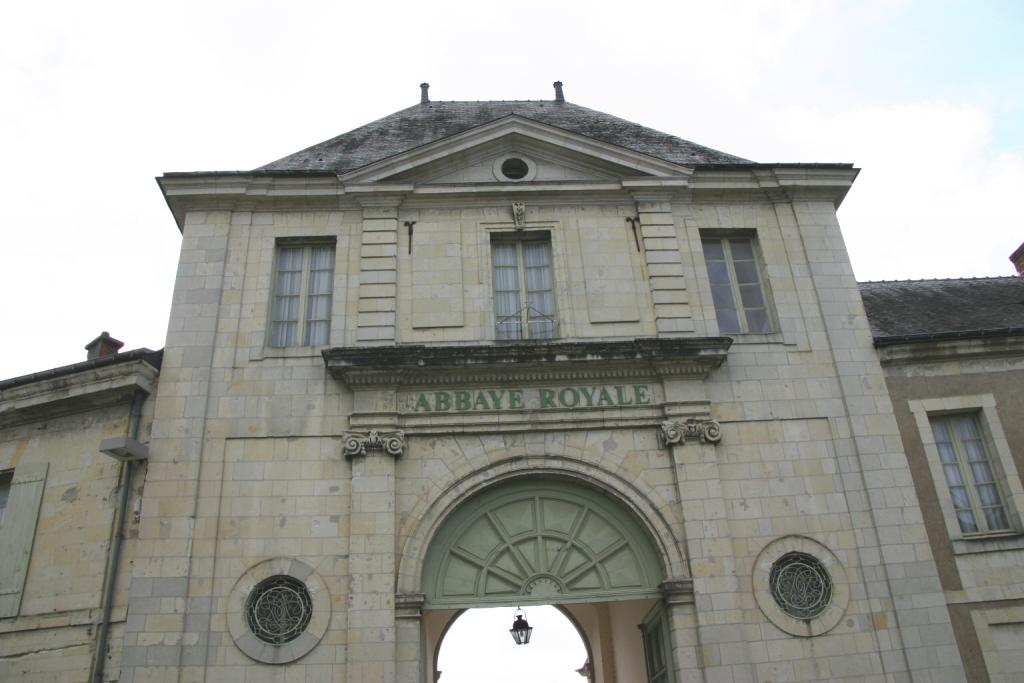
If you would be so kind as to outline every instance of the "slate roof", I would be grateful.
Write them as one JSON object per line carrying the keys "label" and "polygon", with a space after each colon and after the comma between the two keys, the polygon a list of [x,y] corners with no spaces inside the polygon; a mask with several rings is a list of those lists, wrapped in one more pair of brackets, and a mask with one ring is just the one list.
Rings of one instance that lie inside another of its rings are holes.
{"label": "slate roof", "polygon": [[963,338],[1012,334],[1024,334],[1024,277],[992,277],[986,278],[864,282],[859,284],[867,314],[876,343],[907,341],[929,338]]}
{"label": "slate roof", "polygon": [[507,116],[516,115],[604,142],[631,149],[669,162],[690,166],[752,163],[747,160],[731,155],[597,111],[567,102],[545,101],[439,101],[415,105],[260,167],[257,171],[345,173],[429,143],[437,141]]}

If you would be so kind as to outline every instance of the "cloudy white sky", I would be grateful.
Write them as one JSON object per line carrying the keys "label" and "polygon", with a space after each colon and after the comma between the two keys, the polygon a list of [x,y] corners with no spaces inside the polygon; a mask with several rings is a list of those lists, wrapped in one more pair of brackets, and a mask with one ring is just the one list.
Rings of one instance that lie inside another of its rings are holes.
{"label": "cloudy white sky", "polygon": [[1024,2],[873,1],[617,2],[333,2],[57,2],[4,4],[0,12],[0,183],[3,188],[0,379],[85,359],[82,346],[103,329],[126,342],[126,347],[162,348],[180,237],[153,179],[164,171],[249,169],[419,101],[418,83],[429,80],[433,99],[550,99],[552,80],[564,80],[567,99],[756,161],[851,162],[864,169],[839,214],[859,280],[1012,274],[1007,256],[1024,238],[1024,47]]}

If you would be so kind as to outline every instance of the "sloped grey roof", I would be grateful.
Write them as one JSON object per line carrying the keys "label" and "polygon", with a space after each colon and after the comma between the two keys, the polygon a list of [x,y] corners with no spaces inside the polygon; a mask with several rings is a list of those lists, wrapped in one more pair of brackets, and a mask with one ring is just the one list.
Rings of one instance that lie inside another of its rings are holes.
{"label": "sloped grey roof", "polygon": [[875,340],[895,337],[924,336],[950,337],[955,336],[985,336],[981,333],[1024,333],[1024,280],[1020,277],[992,277],[986,278],[866,282],[858,283]]}
{"label": "sloped grey roof", "polygon": [[504,117],[516,115],[681,165],[734,164],[751,162],[607,114],[566,102],[544,101],[451,101],[418,104],[260,167],[258,171],[311,171],[345,173],[429,143],[443,139]]}

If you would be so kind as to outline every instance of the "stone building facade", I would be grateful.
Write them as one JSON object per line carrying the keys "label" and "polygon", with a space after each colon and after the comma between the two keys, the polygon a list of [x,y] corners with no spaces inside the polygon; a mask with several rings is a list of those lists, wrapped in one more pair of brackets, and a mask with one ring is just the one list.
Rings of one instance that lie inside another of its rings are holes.
{"label": "stone building facade", "polygon": [[1020,516],[1024,509],[1024,491],[1019,473],[1024,472],[1024,305],[1024,277],[865,283],[861,286],[911,472],[963,662],[971,680],[1006,682],[1024,680],[1024,541]]}
{"label": "stone building facade", "polygon": [[[437,649],[449,622],[468,607],[556,604],[574,619],[587,645],[595,681],[951,681],[997,679],[987,652],[1012,640],[1019,580],[1000,570],[1013,565],[1020,479],[1000,468],[1008,526],[971,539],[943,537],[934,510],[947,514],[913,434],[934,413],[991,413],[981,388],[960,394],[955,407],[943,391],[918,387],[883,343],[880,361],[835,215],[858,172],[848,164],[757,164],[566,102],[557,83],[555,100],[536,102],[431,102],[424,86],[420,104],[250,172],[168,173],[158,180],[183,237],[166,349],[118,354],[0,384],[0,416],[14,415],[0,438],[0,472],[14,472],[6,515],[21,517],[29,479],[35,476],[38,517],[0,526],[0,543],[28,543],[27,581],[0,620],[0,676],[30,680],[213,681],[433,681]],[[1000,411],[1017,405],[1010,385],[990,391]],[[992,552],[956,554],[957,542]],[[993,454],[1014,448],[1009,429]]]}

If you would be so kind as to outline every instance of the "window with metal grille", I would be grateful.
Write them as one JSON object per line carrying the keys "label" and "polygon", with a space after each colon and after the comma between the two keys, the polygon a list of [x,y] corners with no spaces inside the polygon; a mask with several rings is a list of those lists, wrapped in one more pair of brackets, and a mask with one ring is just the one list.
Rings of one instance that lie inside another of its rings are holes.
{"label": "window with metal grille", "polygon": [[805,553],[791,552],[784,555],[773,563],[769,577],[771,594],[781,609],[787,614],[798,619],[809,620],[815,618],[827,608],[832,598],[832,583],[828,572],[818,559]]}
{"label": "window with metal grille", "polygon": [[735,238],[702,237],[702,246],[710,283],[711,292],[721,333],[755,334],[772,332],[771,320],[756,254],[755,238]]}
{"label": "window with metal grille", "polygon": [[273,347],[304,346],[318,346],[329,344],[335,251],[335,245],[289,245],[280,244],[277,249],[271,310],[269,345]]}
{"label": "window with metal grille", "polygon": [[495,310],[495,334],[497,340],[550,339],[556,336],[557,328],[551,267],[551,244],[549,235],[545,233],[525,238],[494,238],[491,243]]}
{"label": "window with metal grille", "polygon": [[278,645],[289,642],[298,637],[307,627],[312,615],[312,600],[305,584],[291,576],[277,575],[268,578],[259,583],[251,592],[246,603],[246,622],[253,634],[263,642]]}
{"label": "window with metal grille", "polygon": [[954,414],[941,416],[928,416],[931,426],[946,482],[949,489],[958,523],[963,533],[981,533],[1010,530],[1010,525],[997,477],[982,435],[976,414]]}

